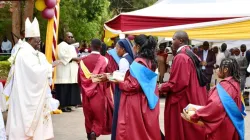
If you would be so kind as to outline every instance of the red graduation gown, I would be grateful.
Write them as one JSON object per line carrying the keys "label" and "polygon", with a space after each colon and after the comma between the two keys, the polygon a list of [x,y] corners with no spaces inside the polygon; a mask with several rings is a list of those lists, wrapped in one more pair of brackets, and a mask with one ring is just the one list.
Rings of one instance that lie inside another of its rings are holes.
{"label": "red graduation gown", "polygon": [[[92,83],[92,79],[87,79],[84,74],[80,67],[78,72],[79,76],[79,84],[81,88],[82,96],[83,111],[85,116],[85,125],[87,133],[95,132],[97,136],[101,135],[101,134],[105,135],[111,133],[112,120],[113,106],[112,96],[110,90],[110,88],[107,88],[106,83]],[[82,59],[83,62],[90,72],[96,74],[100,74],[105,73],[107,65],[107,64],[104,57],[99,54],[90,54]]]}
{"label": "red graduation gown", "polygon": [[[239,140],[239,136],[233,124],[230,119],[227,115],[219,97],[218,94],[216,87],[214,87],[214,88],[210,90],[207,105],[203,108],[196,111],[196,114],[191,117],[192,121],[196,122],[200,120],[205,123],[204,124],[205,126],[206,140]],[[232,77],[230,77],[225,79],[220,82],[221,85],[228,93],[236,103],[239,108],[240,110],[241,108],[241,98],[240,87],[239,83],[235,81]]]}
{"label": "red graduation gown", "polygon": [[[118,65],[111,55],[110,56],[107,52],[105,56],[108,60],[108,64],[106,70],[107,73],[112,73],[117,70],[118,70]],[[113,94],[115,90],[115,83],[108,83],[108,86],[111,86],[112,90]]]}
{"label": "red graduation gown", "polygon": [[165,105],[164,121],[165,133],[165,139],[168,140],[204,140],[205,136],[204,129],[201,127],[190,123],[186,121],[181,118],[180,114],[186,106],[190,103],[198,105],[205,105],[207,100],[207,93],[205,87],[200,87],[197,76],[195,67],[190,57],[185,54],[185,50],[190,48],[188,46],[181,49],[181,53],[177,54],[174,58],[173,64],[171,69],[170,78],[168,82],[163,84],[160,90],[167,93]]}
{"label": "red graduation gown", "polygon": [[[148,106],[148,104],[147,99],[138,82],[135,78],[131,76],[129,71],[128,70],[126,74],[125,81],[120,83],[119,84],[119,89],[120,87],[122,93],[121,94],[119,110],[117,126],[116,135],[116,140],[161,140],[159,121],[159,103],[152,111]],[[147,65],[146,60],[138,58],[138,59],[134,60],[144,65],[149,68],[151,68]],[[159,96],[158,94],[158,90],[156,89],[157,96]]]}

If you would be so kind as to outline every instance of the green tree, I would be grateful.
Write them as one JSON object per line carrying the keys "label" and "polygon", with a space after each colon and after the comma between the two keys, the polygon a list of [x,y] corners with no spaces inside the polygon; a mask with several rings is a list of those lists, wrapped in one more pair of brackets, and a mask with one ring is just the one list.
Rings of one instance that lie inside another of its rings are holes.
{"label": "green tree", "polygon": [[[115,15],[121,12],[127,12],[147,7],[148,7],[158,0],[61,0],[60,5],[60,14],[59,35],[59,39],[63,39],[65,32],[69,31],[73,33],[77,41],[84,40],[89,41],[94,38],[102,38],[103,34],[103,24]],[[35,9],[33,16],[38,18],[40,26],[41,33],[41,37],[43,41],[45,40],[47,27],[47,20],[41,17],[41,12]],[[21,3],[24,10],[22,16],[31,16],[27,14],[27,7],[33,8],[34,4],[27,5],[27,3]],[[2,24],[0,27],[6,25]],[[5,23],[8,24],[7,20]],[[33,1],[35,0],[28,0]],[[1,18],[1,12],[0,15]],[[4,30],[4,28],[1,29]]]}
{"label": "green tree", "polygon": [[3,8],[0,8],[0,40],[1,40],[3,35],[8,34],[10,34],[12,23],[11,21],[12,17],[11,19],[12,14],[9,10],[10,8],[10,4],[6,4]]}
{"label": "green tree", "polygon": [[104,22],[110,18],[110,14],[109,9],[110,2],[107,0],[91,0],[93,1],[87,0],[68,0],[66,1],[61,1],[60,23],[60,38],[63,38],[64,33],[68,31],[71,31],[74,35],[77,40],[85,40],[89,41],[93,38],[100,38],[102,37],[103,27]]}
{"label": "green tree", "polygon": [[110,5],[111,10],[113,10],[115,14],[120,14],[122,12],[129,12],[135,10],[141,9],[149,6],[155,3],[158,0],[110,0],[111,2],[111,7]]}

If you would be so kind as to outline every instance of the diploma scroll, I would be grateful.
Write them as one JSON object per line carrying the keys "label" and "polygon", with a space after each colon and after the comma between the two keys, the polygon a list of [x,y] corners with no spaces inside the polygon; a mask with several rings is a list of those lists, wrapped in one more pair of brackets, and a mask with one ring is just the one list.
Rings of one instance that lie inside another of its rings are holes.
{"label": "diploma scroll", "polygon": [[187,118],[185,114],[183,113],[181,113],[181,117],[185,120],[191,123],[196,124],[200,126],[204,126],[204,123],[201,121],[199,121],[196,123]]}
{"label": "diploma scroll", "polygon": [[203,106],[196,105],[192,104],[188,104],[183,110],[183,113],[181,113],[181,117],[185,120],[191,123],[197,124],[201,126],[202,126],[205,124],[201,121],[199,121],[196,123],[190,120],[191,116],[193,116],[195,114],[196,110],[198,110],[202,108]]}

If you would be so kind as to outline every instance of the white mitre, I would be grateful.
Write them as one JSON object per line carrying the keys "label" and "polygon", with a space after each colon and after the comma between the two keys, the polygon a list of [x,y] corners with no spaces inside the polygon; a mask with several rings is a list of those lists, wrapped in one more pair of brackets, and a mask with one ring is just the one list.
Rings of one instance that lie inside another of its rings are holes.
{"label": "white mitre", "polygon": [[25,38],[38,37],[40,37],[40,30],[38,21],[35,17],[32,23],[30,21],[28,17],[25,22]]}

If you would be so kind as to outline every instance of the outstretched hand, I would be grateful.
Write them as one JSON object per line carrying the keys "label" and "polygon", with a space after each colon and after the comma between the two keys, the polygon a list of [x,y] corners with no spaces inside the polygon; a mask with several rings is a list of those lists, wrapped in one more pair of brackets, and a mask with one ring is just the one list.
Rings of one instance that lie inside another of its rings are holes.
{"label": "outstretched hand", "polygon": [[80,57],[75,57],[77,58],[72,58],[71,62],[72,61],[75,61],[76,63],[80,63],[81,59]]}
{"label": "outstretched hand", "polygon": [[108,79],[106,75],[104,74],[103,74],[98,78],[103,82],[109,81],[108,80]]}
{"label": "outstretched hand", "polygon": [[158,86],[158,90],[161,91],[162,84],[159,84]]}
{"label": "outstretched hand", "polygon": [[53,62],[52,65],[53,68],[59,65],[60,64],[61,64],[63,63],[59,60],[57,60]]}

